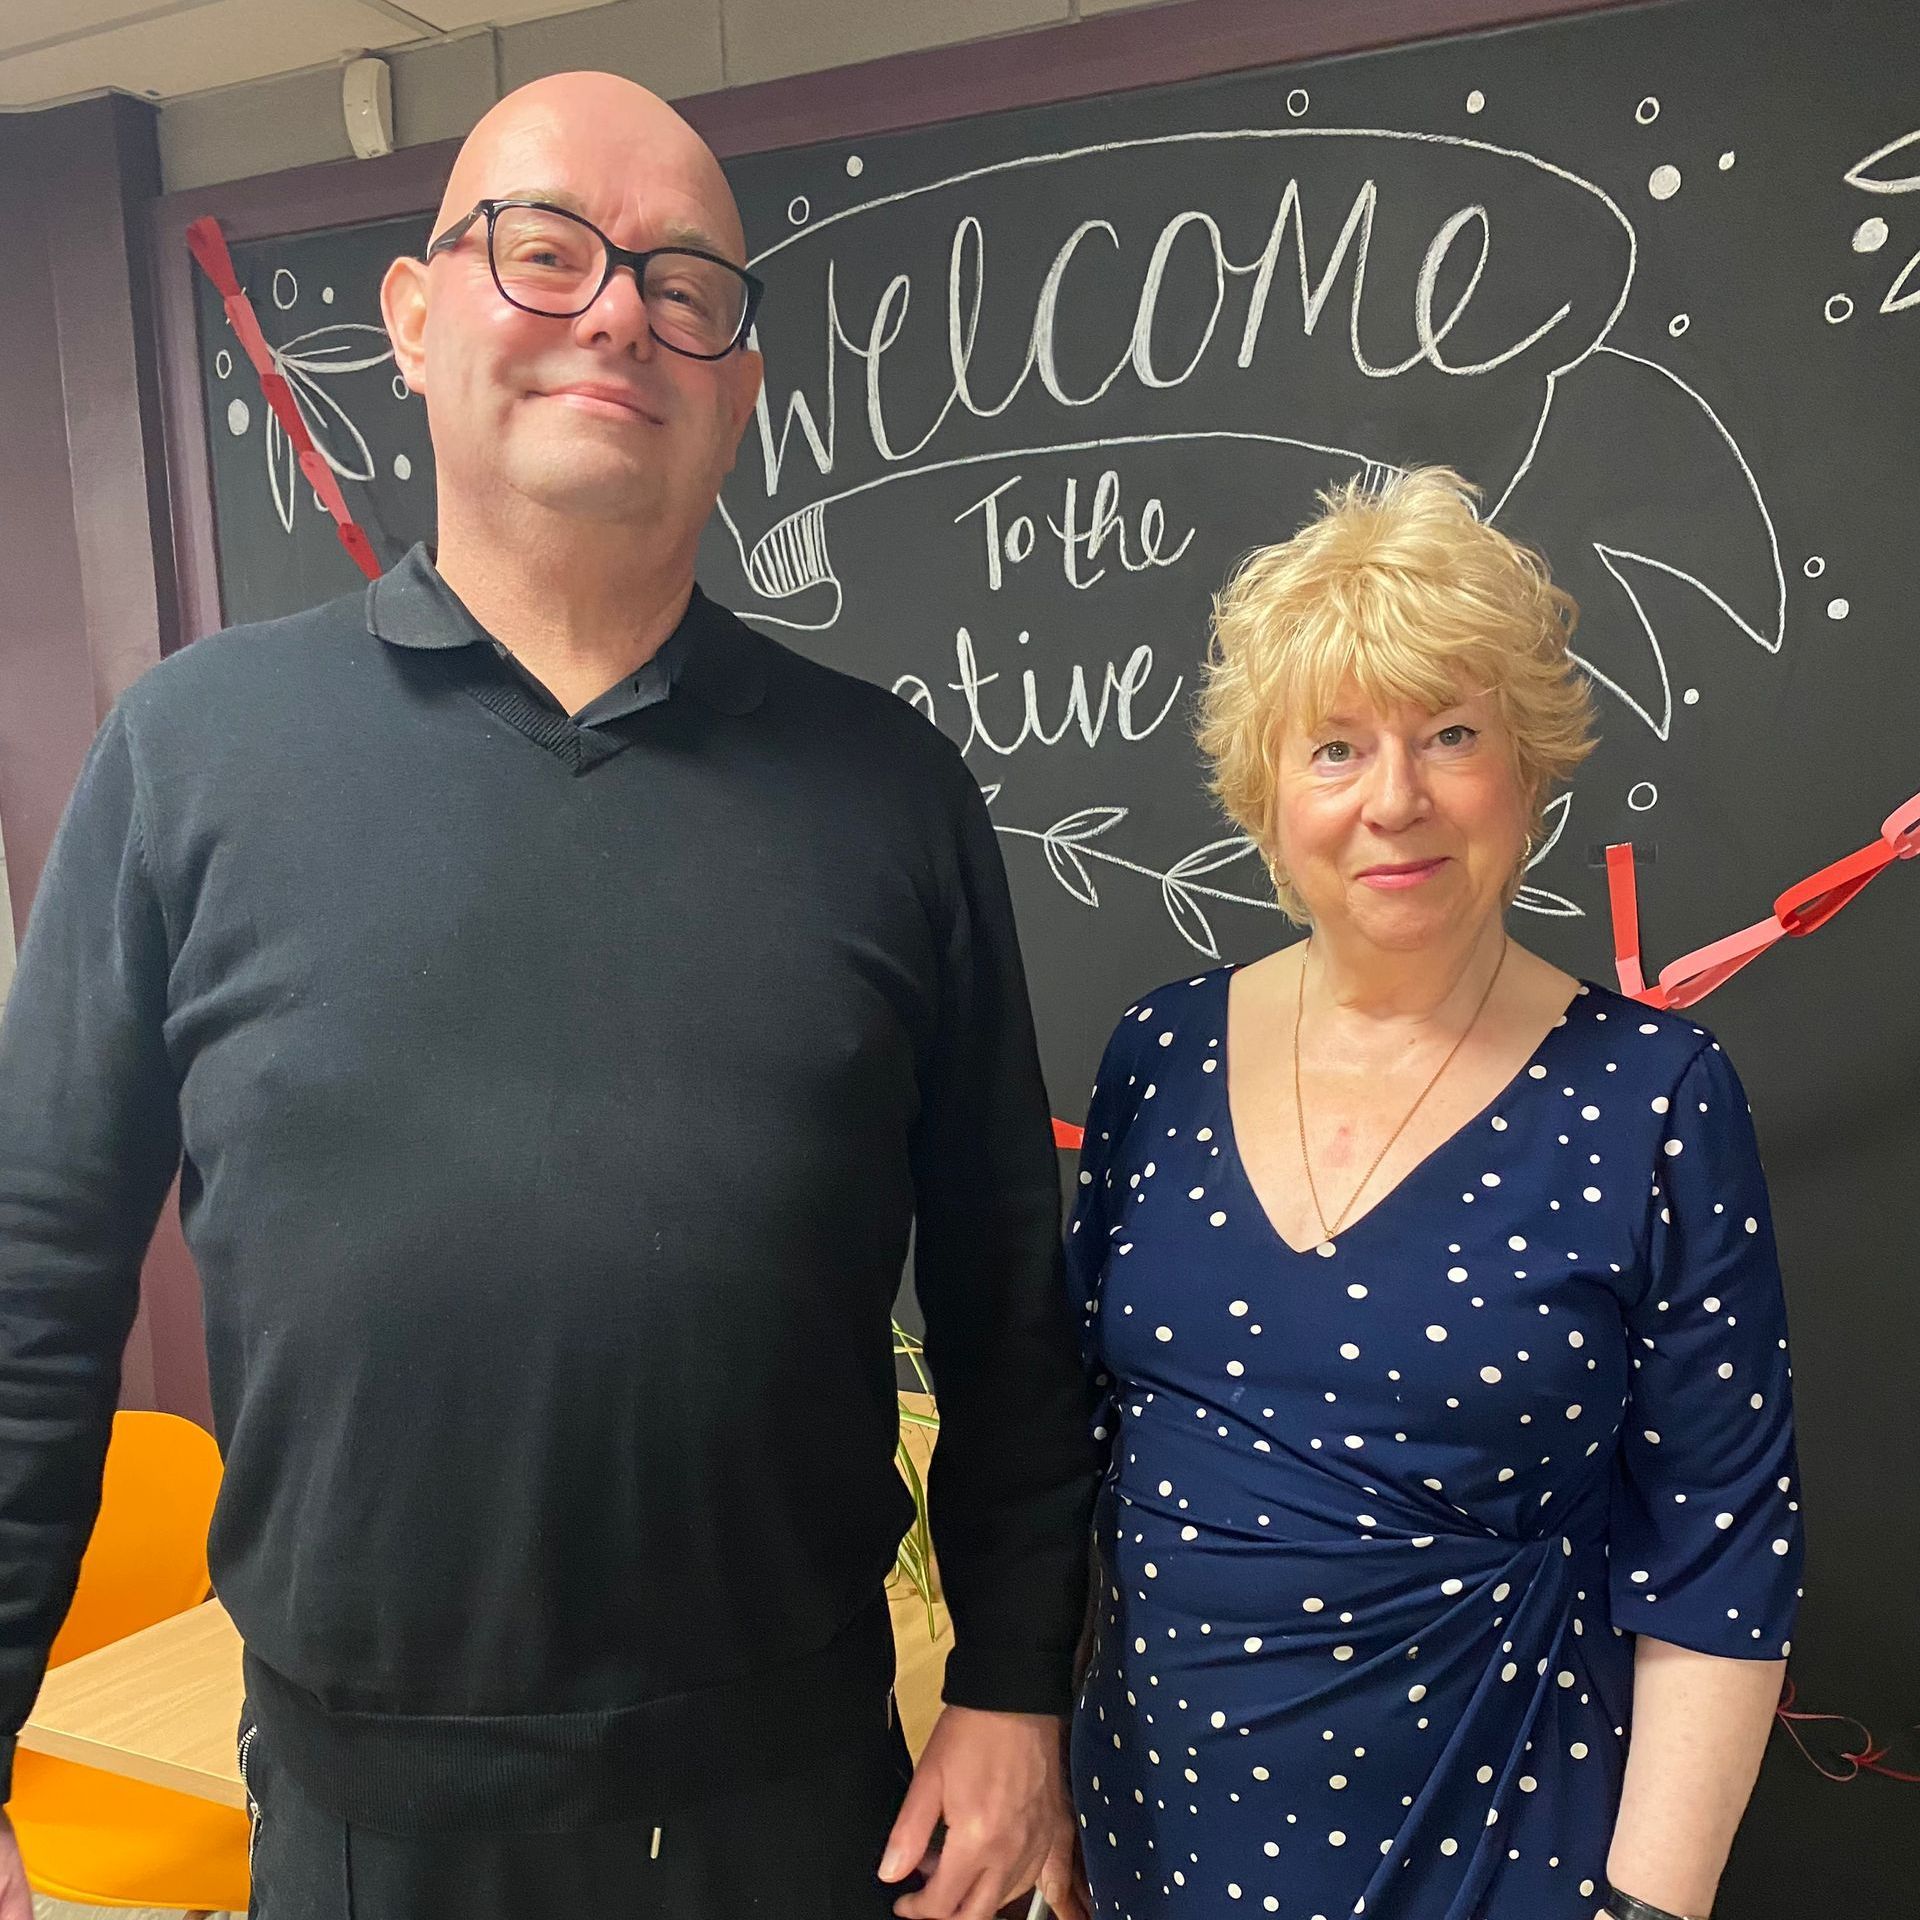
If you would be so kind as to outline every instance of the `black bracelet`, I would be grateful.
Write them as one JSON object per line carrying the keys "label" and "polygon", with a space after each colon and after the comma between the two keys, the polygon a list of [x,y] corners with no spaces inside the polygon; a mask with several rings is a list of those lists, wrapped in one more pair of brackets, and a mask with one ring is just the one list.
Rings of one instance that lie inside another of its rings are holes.
{"label": "black bracelet", "polygon": [[1667,1910],[1643,1901],[1610,1886],[1604,1910],[1614,1920],[1705,1920],[1705,1916],[1696,1917],[1676,1915]]}

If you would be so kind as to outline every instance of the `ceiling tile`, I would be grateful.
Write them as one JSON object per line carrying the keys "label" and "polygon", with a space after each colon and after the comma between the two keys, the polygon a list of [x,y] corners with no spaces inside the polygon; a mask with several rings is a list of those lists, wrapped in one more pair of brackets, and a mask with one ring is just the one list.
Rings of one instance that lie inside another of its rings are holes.
{"label": "ceiling tile", "polygon": [[[330,62],[342,55],[416,41],[418,34],[360,0],[214,0],[210,3],[0,60],[0,106],[32,106],[105,87],[166,98]],[[63,4],[61,18],[72,18]]]}

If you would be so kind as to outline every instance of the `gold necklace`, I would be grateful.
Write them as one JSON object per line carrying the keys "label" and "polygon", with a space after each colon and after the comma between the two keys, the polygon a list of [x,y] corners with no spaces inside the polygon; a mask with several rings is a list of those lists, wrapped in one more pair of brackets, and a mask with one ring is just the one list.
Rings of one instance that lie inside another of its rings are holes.
{"label": "gold necklace", "polygon": [[1320,1227],[1322,1251],[1330,1250],[1333,1236],[1341,1228],[1387,1154],[1439,1080],[1477,1024],[1502,973],[1511,942],[1504,938],[1500,957],[1470,1021],[1402,1119],[1379,1150],[1332,1225],[1328,1224],[1317,1190],[1308,1153],[1300,1070],[1300,1042],[1303,1017],[1306,964],[1310,949],[1310,939],[1302,957],[1293,1038],[1293,1074],[1299,1149],[1310,1195]]}

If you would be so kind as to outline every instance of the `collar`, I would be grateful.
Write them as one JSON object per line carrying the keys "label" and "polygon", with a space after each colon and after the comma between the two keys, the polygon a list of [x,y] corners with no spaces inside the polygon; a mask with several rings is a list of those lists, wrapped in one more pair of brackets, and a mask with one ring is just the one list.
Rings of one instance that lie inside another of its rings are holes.
{"label": "collar", "polygon": [[[757,637],[730,613],[710,600],[696,584],[685,613],[662,649],[675,692],[684,691],[717,712],[739,717],[758,708],[765,696],[765,673]],[[368,633],[390,644],[420,650],[442,650],[484,644],[491,653],[495,641],[440,575],[423,541],[414,545],[392,569],[368,584],[365,617]]]}

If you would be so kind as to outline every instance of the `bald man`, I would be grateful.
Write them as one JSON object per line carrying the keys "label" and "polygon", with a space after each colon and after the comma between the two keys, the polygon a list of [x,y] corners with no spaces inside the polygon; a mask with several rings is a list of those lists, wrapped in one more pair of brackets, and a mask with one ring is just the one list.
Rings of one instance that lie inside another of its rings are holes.
{"label": "bald man", "polygon": [[[0,1729],[27,1715],[92,1522],[142,1253],[173,1176],[203,1283],[213,1407],[227,1470],[209,1544],[215,1583],[246,1644],[243,1728],[257,1920],[865,1920],[980,1920],[1036,1886],[1059,1915],[1083,1914],[1061,1764],[1093,1489],[1086,1400],[1059,1278],[1055,1160],[1004,877],[979,791],[952,745],[893,695],[807,662],[742,625],[694,584],[695,552],[757,395],[756,298],[734,202],[712,153],[654,96],[605,74],[544,79],[496,105],[460,152],[425,258],[395,261],[381,290],[398,368],[428,408],[437,462],[438,534],[364,591],[288,619],[208,638],[159,666],[113,708],[89,757],[34,904],[0,1050]],[[913,1779],[894,1715],[886,1580],[910,1507],[896,1472],[890,1313],[910,1237],[943,1414],[932,1515],[955,1630],[942,1715]],[[31,1920],[22,1865],[0,1829],[0,1920]]]}

